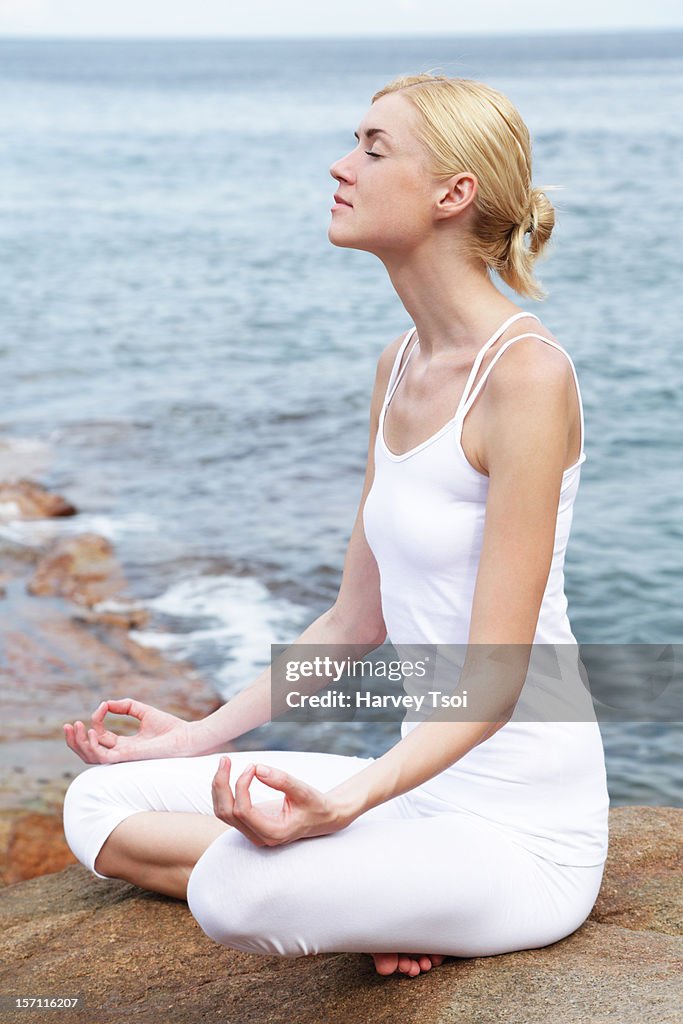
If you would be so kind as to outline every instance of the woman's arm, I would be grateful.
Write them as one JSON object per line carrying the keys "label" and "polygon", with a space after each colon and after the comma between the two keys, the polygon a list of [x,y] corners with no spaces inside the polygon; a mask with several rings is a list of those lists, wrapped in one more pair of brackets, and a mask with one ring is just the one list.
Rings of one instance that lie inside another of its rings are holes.
{"label": "woman's arm", "polygon": [[[271,666],[267,667],[251,684],[206,718],[188,722],[132,698],[102,702],[91,717],[92,726],[87,730],[81,721],[63,724],[66,744],[86,763],[99,764],[141,759],[182,756],[199,756],[223,750],[229,741],[269,721],[271,717]],[[371,403],[369,447],[365,479],[358,511],[347,550],[339,593],[333,606],[322,614],[295,640],[294,644],[325,645],[351,645],[355,656],[362,657],[385,641],[386,631],[382,615],[378,568],[365,538],[362,520],[363,507],[374,478],[374,449],[380,409],[401,336],[386,347],[378,362]],[[132,716],[140,722],[139,730],[132,736],[119,735],[104,727],[104,719],[109,711],[115,714]],[[313,692],[330,681],[323,678],[309,680],[308,692]]]}
{"label": "woman's arm", "polygon": [[[325,612],[293,642],[298,645],[351,645],[356,656],[360,658],[382,644],[386,638],[386,627],[382,616],[379,574],[377,564],[366,540],[363,524],[363,508],[374,478],[374,452],[379,416],[395,355],[403,335],[387,346],[378,361],[373,388],[369,420],[369,441],[364,485],[346,553],[340,587],[334,605]],[[207,718],[193,724],[196,734],[196,752],[210,753],[221,750],[228,741],[270,720],[271,710],[271,669],[270,665],[252,684]],[[309,688],[311,693],[329,683],[328,679],[321,678]]]}
{"label": "woman's arm", "polygon": [[[458,761],[477,745],[490,737],[508,721],[524,682],[540,608],[551,565],[561,482],[567,458],[569,392],[566,358],[542,343],[510,349],[486,382],[486,435],[482,462],[490,477],[483,542],[474,595],[466,660],[456,688],[478,695],[481,721],[443,721],[443,712],[424,721],[371,765],[326,794],[332,802],[342,827],[370,808],[418,786]],[[508,653],[518,651],[518,657],[508,657],[505,669],[498,672],[486,654],[497,644],[521,646],[504,648]],[[494,699],[484,699],[492,691]]]}
{"label": "woman's arm", "polygon": [[[269,665],[252,684],[238,693],[220,708],[202,720],[190,723],[192,733],[191,754],[195,756],[222,751],[229,741],[271,720],[272,706],[271,673],[273,667]],[[375,632],[369,642],[359,642],[357,633],[351,632],[346,624],[338,618],[334,606],[320,615],[293,643],[316,646],[353,645],[355,656],[361,658],[382,643],[387,630]],[[298,685],[302,691],[313,693],[329,683],[329,678],[322,676],[300,681]],[[373,630],[369,619],[362,634],[368,636]]]}

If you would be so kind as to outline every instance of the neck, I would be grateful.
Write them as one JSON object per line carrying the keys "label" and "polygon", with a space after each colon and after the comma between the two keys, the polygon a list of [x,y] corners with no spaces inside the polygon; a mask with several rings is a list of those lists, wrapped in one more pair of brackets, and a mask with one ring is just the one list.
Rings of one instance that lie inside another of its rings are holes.
{"label": "neck", "polygon": [[478,350],[503,322],[522,309],[501,294],[492,283],[484,266],[478,267],[457,255],[440,253],[431,248],[399,255],[381,256],[395,290],[417,329],[421,357],[428,360],[434,357],[456,357],[464,360]]}

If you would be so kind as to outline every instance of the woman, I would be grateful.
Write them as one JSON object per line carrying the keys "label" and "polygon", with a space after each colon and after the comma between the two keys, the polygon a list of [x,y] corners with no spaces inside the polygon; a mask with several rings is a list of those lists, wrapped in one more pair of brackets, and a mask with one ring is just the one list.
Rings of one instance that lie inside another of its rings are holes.
{"label": "woman", "polygon": [[[78,859],[99,877],[115,877],[186,900],[204,931],[217,942],[240,950],[289,956],[332,951],[372,952],[378,973],[416,976],[450,956],[470,957],[544,946],[572,933],[587,918],[599,891],[607,849],[607,794],[602,743],[596,720],[554,722],[515,714],[525,701],[524,671],[490,700],[483,720],[403,721],[400,741],[378,759],[309,752],[263,751],[219,755],[225,744],[270,718],[269,671],[204,721],[188,723],[134,700],[106,701],[92,715],[92,727],[65,724],[66,742],[93,769],[76,777],[65,796],[65,836]],[[529,132],[509,99],[479,82],[421,75],[397,80],[376,94],[357,134],[358,145],[330,168],[338,187],[328,236],[333,244],[377,254],[416,327],[387,346],[379,359],[371,407],[367,473],[337,599],[295,642],[311,645],[352,644],[367,653],[384,642],[467,645],[462,680],[474,694],[494,692],[476,653],[491,645],[529,652],[530,645],[576,645],[566,612],[563,565],[583,455],[583,412],[573,362],[536,318],[498,292],[488,273],[492,267],[521,295],[541,296],[531,268],[551,235],[555,214],[545,194],[531,185]],[[134,737],[117,736],[102,725],[106,711],[136,716],[142,725]]]}

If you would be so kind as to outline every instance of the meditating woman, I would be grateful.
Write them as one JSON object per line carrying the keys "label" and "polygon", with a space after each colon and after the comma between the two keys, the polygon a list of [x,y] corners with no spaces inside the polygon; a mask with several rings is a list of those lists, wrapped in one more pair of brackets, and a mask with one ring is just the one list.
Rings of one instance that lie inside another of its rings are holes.
{"label": "meditating woman", "polygon": [[[452,684],[480,701],[481,716],[431,715],[403,722],[397,743],[377,759],[311,751],[223,752],[227,744],[270,719],[271,669],[202,721],[188,722],[133,699],[103,701],[90,724],[64,724],[66,743],[91,767],[71,783],[64,804],[64,833],[77,858],[100,878],[119,878],[184,900],[208,937],[235,950],[291,957],[324,952],[368,952],[381,974],[419,975],[447,957],[485,956],[547,945],[574,932],[588,916],[599,892],[607,850],[608,799],[601,733],[591,717],[535,714],[527,695],[542,675],[524,676],[536,650],[578,650],[567,613],[563,567],[584,452],[582,403],[573,361],[535,314],[522,310],[494,285],[492,269],[520,296],[543,297],[532,271],[554,228],[554,212],[548,197],[532,184],[529,132],[514,105],[501,93],[479,82],[425,74],[397,79],[377,93],[358,128],[356,145],[330,168],[337,187],[328,233],[333,245],[373,252],[382,262],[414,326],[386,346],[379,358],[371,404],[367,471],[336,601],[295,640],[309,646],[345,645],[368,653],[388,640],[396,646],[422,644],[466,651]],[[139,718],[140,730],[129,738],[104,727],[107,711]],[[497,661],[491,650],[513,654]]]}

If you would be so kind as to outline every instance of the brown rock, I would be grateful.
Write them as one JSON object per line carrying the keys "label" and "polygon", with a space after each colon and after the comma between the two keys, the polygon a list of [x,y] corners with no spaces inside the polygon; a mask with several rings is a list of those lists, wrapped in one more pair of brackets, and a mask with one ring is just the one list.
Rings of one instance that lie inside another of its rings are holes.
{"label": "brown rock", "polygon": [[113,548],[107,539],[96,534],[86,533],[76,536],[59,538],[41,558],[32,577],[27,584],[27,591],[34,595],[57,595],[91,607],[99,602],[120,594],[127,585],[120,567],[115,558]]}
{"label": "brown rock", "polygon": [[600,894],[591,915],[593,921],[614,924],[639,931],[652,930],[678,936],[683,935],[683,809],[670,807],[631,806],[613,809],[610,814],[610,837],[608,858]]}
{"label": "brown rock", "polygon": [[[30,621],[24,618],[25,629],[8,629],[3,636],[4,649],[0,655],[0,686],[3,690],[0,720],[0,741],[45,740],[62,736],[62,723],[90,715],[102,700],[131,696],[187,719],[208,715],[223,703],[190,666],[179,662],[168,662],[159,651],[141,647],[124,631],[101,626],[96,627],[45,614]],[[134,721],[111,716],[111,725],[116,731],[137,730]],[[49,751],[40,749],[39,756],[49,758]],[[31,756],[27,752],[21,763],[27,765]]]}
{"label": "brown rock", "polygon": [[81,1007],[67,1011],[73,1024],[102,1024],[123,1021],[199,1024],[206,1021],[228,1024],[498,1024],[645,1024],[682,1024],[680,978],[683,938],[589,921],[569,937],[547,947],[491,957],[453,959],[415,979],[377,976],[369,955],[341,953],[291,959],[245,954],[217,945],[202,932],[184,902],[146,892],[124,882],[99,880],[78,864],[55,874],[10,886],[0,893],[0,909],[5,925],[0,941],[0,958],[7,965],[1,988],[6,995],[79,995]]}
{"label": "brown rock", "polygon": [[61,809],[51,813],[24,811],[19,812],[6,810],[0,812],[0,881],[6,885],[60,871],[69,865],[77,863],[64,838]]}
{"label": "brown rock", "polygon": [[52,493],[40,484],[27,479],[0,482],[0,517],[15,519],[34,519],[74,515],[78,512],[74,506],[60,495]]}
{"label": "brown rock", "polygon": [[115,607],[105,603],[93,609],[74,610],[73,618],[89,623],[115,626],[121,629],[139,629],[149,624],[151,617],[150,613],[144,608],[138,607],[133,604],[127,605],[122,602]]}
{"label": "brown rock", "polygon": [[[138,645],[128,634],[128,629],[149,624],[148,611],[119,596],[127,584],[109,541],[93,533],[57,540],[44,552],[3,540],[0,544],[0,597],[7,585],[0,634],[0,757],[4,768],[0,780],[0,884],[8,884],[59,870],[74,860],[62,832],[62,798],[71,780],[87,766],[65,743],[63,724],[80,719],[88,726],[91,714],[102,700],[131,696],[190,721],[206,716],[224,703],[189,664],[166,660],[161,652]],[[29,481],[0,484],[0,504],[17,516],[72,514],[76,509]],[[116,732],[130,734],[138,729],[133,719],[109,715],[105,724]],[[22,456],[23,449],[5,445],[12,456]],[[0,477],[3,472],[3,444],[0,440]]]}
{"label": "brown rock", "polygon": [[[91,608],[75,605],[59,596],[40,598],[26,594],[25,580],[32,560],[10,557],[14,575],[8,587],[9,599],[3,602],[0,632],[0,756],[3,768],[0,778],[0,884],[33,877],[74,862],[61,831],[61,811],[64,794],[72,778],[87,767],[65,742],[62,724],[80,719],[86,724],[101,700],[131,696],[190,721],[206,716],[224,703],[189,664],[168,661],[160,651],[139,646],[127,633],[128,626],[146,621],[146,612],[120,600]],[[138,725],[128,718],[108,715],[107,726],[120,733],[134,733]],[[87,562],[74,555],[75,581],[81,586]],[[4,566],[8,562],[7,548],[0,551]],[[111,558],[110,547],[105,541],[105,560]]]}

